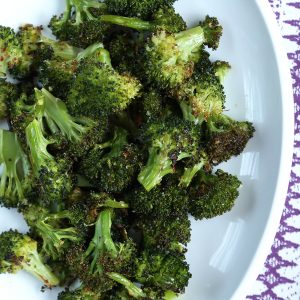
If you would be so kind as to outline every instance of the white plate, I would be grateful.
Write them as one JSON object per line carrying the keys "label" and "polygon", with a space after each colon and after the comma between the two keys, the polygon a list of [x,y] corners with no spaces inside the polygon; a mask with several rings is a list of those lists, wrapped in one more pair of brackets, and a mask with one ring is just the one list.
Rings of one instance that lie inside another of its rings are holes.
{"label": "white plate", "polygon": [[[233,68],[225,83],[228,101],[227,106],[229,114],[239,119],[245,119],[254,122],[257,131],[255,136],[241,157],[231,160],[224,168],[239,175],[244,184],[239,198],[233,211],[221,217],[209,221],[193,222],[192,242],[189,247],[188,258],[193,276],[186,293],[181,299],[190,300],[224,300],[229,299],[240,300],[245,298],[261,268],[272,243],[280,218],[287,190],[292,155],[293,137],[293,107],[290,78],[286,56],[279,46],[282,43],[274,17],[266,0],[249,1],[233,0],[201,0],[181,0],[176,3],[176,7],[190,25],[195,25],[206,14],[217,16],[224,27],[224,33],[219,50],[213,54],[213,58],[228,60]],[[63,10],[63,0],[13,0],[7,1],[1,0],[0,24],[16,27],[22,23],[46,24],[51,16]],[[41,294],[40,289],[41,284],[29,275],[21,272],[16,275],[0,275],[0,298],[4,300],[42,300],[56,299],[58,288]],[[6,230],[11,227],[26,232],[25,222],[14,212],[0,209],[0,230]]]}

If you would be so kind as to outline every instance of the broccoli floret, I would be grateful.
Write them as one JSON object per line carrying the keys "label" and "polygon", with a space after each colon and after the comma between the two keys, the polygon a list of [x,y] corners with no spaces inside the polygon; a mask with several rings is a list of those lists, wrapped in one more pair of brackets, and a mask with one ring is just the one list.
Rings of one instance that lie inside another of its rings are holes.
{"label": "broccoli floret", "polygon": [[31,170],[30,166],[29,161],[21,146],[16,134],[12,132],[0,129],[0,163],[3,167],[0,184],[0,203],[6,207],[16,207],[21,204],[26,204],[27,201],[26,198],[27,193],[31,190]]}
{"label": "broccoli floret", "polygon": [[106,0],[105,2],[107,6],[107,10],[114,15],[118,15],[130,17],[139,17],[143,19],[151,17],[153,13],[157,11],[161,8],[166,6],[171,7],[175,1],[175,0],[146,0],[139,1],[123,0]]}
{"label": "broccoli floret", "polygon": [[46,60],[41,64],[39,71],[39,80],[44,87],[57,97],[62,99],[66,99],[77,71],[80,60],[84,58],[89,56],[96,55],[98,49],[103,47],[102,43],[96,43],[83,50],[79,52],[76,58],[70,59],[67,60],[59,57],[56,57],[52,59]]}
{"label": "broccoli floret", "polygon": [[128,30],[125,33],[117,35],[117,36],[110,40],[108,46],[107,46],[110,53],[113,66],[118,72],[123,73],[128,73],[132,74],[141,80],[144,80],[143,60],[144,38],[142,34],[137,34],[132,32]]}
{"label": "broccoli floret", "polygon": [[196,125],[190,122],[182,120],[176,117],[170,117],[155,123],[153,123],[146,127],[143,134],[149,145],[149,155],[147,163],[142,169],[142,170],[138,176],[138,180],[148,192],[149,191],[161,182],[162,179],[165,175],[174,173],[175,169],[176,163],[184,159],[195,156],[198,152],[201,146],[200,143],[200,128]]}
{"label": "broccoli floret", "polygon": [[190,240],[191,236],[191,224],[188,217],[188,213],[183,213],[171,218],[154,218],[151,213],[151,217],[143,216],[137,223],[138,228],[142,229],[143,239],[143,243],[146,248],[153,248],[157,247],[161,249],[177,251],[184,251],[184,248]]}
{"label": "broccoli floret", "polygon": [[[18,100],[10,105],[10,119],[13,129],[20,135],[22,140],[24,140],[23,132],[29,123],[35,119],[37,119],[43,131],[51,132],[51,144],[59,142],[63,144],[66,140],[66,149],[63,149],[68,155],[76,159],[84,154],[96,143],[102,141],[106,134],[108,118],[104,116],[96,121],[89,118],[75,118],[70,115],[64,102],[58,98],[57,98],[45,89],[39,90],[35,88],[34,90],[34,94],[29,96],[24,93],[22,93]],[[91,134],[94,138],[90,139]]]}
{"label": "broccoli floret", "polygon": [[88,58],[81,60],[78,71],[69,95],[67,102],[68,107],[73,114],[93,117],[97,118],[104,114],[106,115],[119,112],[127,108],[134,98],[138,95],[141,85],[137,79],[128,74],[120,74],[113,69],[111,65],[110,56],[108,51],[104,49],[100,49],[100,63],[93,58]]}
{"label": "broccoli floret", "polygon": [[0,26],[0,54],[1,58],[0,65],[0,76],[5,77],[8,72],[18,78],[22,78],[27,77],[36,71],[42,60],[50,58],[52,55],[69,59],[76,57],[78,51],[64,42],[59,42],[50,39],[42,35],[42,27],[35,27],[29,24],[20,27],[19,32],[16,34],[12,28]]}
{"label": "broccoli floret", "polygon": [[216,18],[212,18],[207,16],[204,22],[200,23],[201,25],[175,34],[169,34],[164,31],[158,31],[157,33],[153,34],[145,48],[145,57],[144,68],[148,81],[156,84],[158,88],[175,88],[193,75],[194,65],[200,58],[200,51],[205,44],[214,49],[218,47],[220,37],[222,33],[222,28],[219,24]]}
{"label": "broccoli floret", "polygon": [[77,221],[77,215],[74,216],[70,210],[65,210],[54,213],[49,212],[47,209],[40,207],[36,205],[31,205],[22,210],[21,210],[25,219],[30,227],[33,234],[38,237],[42,239],[42,250],[45,255],[55,260],[62,258],[66,250],[70,245],[70,243],[79,243],[82,239],[81,233],[76,228],[71,225]]}
{"label": "broccoli floret", "polygon": [[48,145],[52,143],[52,141],[46,139],[43,133],[43,129],[41,123],[34,119],[26,128],[26,138],[30,152],[29,154],[34,175],[36,179],[34,192],[38,197],[39,205],[56,210],[64,206],[63,200],[66,198],[72,189],[75,182],[73,175],[70,171],[72,165],[66,157],[58,158],[53,157],[47,150]]}
{"label": "broccoli floret", "polygon": [[59,283],[58,279],[53,273],[48,266],[45,265],[40,255],[37,250],[37,242],[33,240],[27,235],[21,234],[16,231],[10,230],[11,231],[4,232],[0,234],[0,273],[15,273],[22,269],[30,273],[37,278],[43,282],[46,286],[51,287],[57,286]]}
{"label": "broccoli floret", "polygon": [[175,12],[174,8],[168,7],[163,7],[154,13],[152,17],[153,21],[145,21],[141,19],[137,18],[131,18],[122,16],[112,15],[104,15],[100,17],[101,20],[108,23],[126,27],[141,31],[154,31],[163,30],[169,33],[176,33],[181,31],[186,30],[186,24],[180,15]]}
{"label": "broccoli floret", "polygon": [[10,83],[0,78],[0,119],[3,119],[8,117],[9,105],[9,103],[18,97],[18,92],[17,85]]}
{"label": "broccoli floret", "polygon": [[[127,131],[121,128],[116,128],[113,139],[101,144],[95,146],[80,163],[81,173],[95,186],[106,192],[115,193],[120,193],[131,184],[139,170],[139,165],[140,159],[139,150],[136,145],[127,142]],[[107,148],[109,150],[106,154]]]}
{"label": "broccoli floret", "polygon": [[216,174],[208,174],[201,172],[194,180],[190,186],[188,190],[189,200],[189,212],[197,219],[207,219],[212,218],[225,213],[231,210],[239,194],[238,189],[240,187],[241,183],[237,177],[233,175],[227,173],[221,170],[217,170]]}
{"label": "broccoli floret", "polygon": [[184,254],[177,252],[165,252],[153,249],[149,249],[144,251],[143,251],[140,257],[136,259],[136,264],[137,268],[136,277],[137,281],[141,283],[146,287],[155,287],[163,290],[164,291],[170,290],[176,293],[183,293],[186,287],[191,276],[189,272],[189,267],[185,260]]}
{"label": "broccoli floret", "polygon": [[149,91],[144,92],[141,100],[142,110],[143,121],[150,124],[154,122],[155,123],[162,119],[164,114],[164,105],[163,101],[164,97],[156,90],[150,87]]}
{"label": "broccoli floret", "polygon": [[223,112],[225,100],[225,96],[224,89],[217,76],[209,70],[205,73],[195,72],[191,78],[184,83],[177,89],[173,91],[173,94],[179,102],[183,115],[184,119],[200,124],[204,121],[206,121],[211,118],[218,116]]}
{"label": "broccoli floret", "polygon": [[[31,24],[26,24],[26,25],[19,27],[19,32],[18,30],[17,36],[22,46],[23,51],[27,54],[32,55],[34,59],[41,59],[35,54],[39,54],[43,59],[51,58],[53,56],[68,60],[75,58],[79,54],[79,49],[70,45],[63,41],[59,41],[49,38],[42,34],[43,26],[38,26],[36,27]],[[52,55],[51,54],[51,50],[49,53],[48,48],[52,50]]]}
{"label": "broccoli floret", "polygon": [[59,40],[68,41],[76,47],[85,48],[94,43],[102,41],[110,26],[101,22],[99,18],[102,14],[106,12],[106,5],[96,0],[66,0],[66,9],[61,16],[53,16],[50,22],[49,26],[53,33]]}
{"label": "broccoli floret", "polygon": [[111,228],[112,224],[113,208],[106,208],[100,212],[95,223],[95,232],[93,237],[86,250],[81,247],[74,247],[70,249],[67,257],[67,261],[70,267],[83,283],[85,287],[94,290],[104,292],[110,289],[117,283],[106,275],[109,272],[114,272],[122,274],[123,276],[130,277],[133,273],[133,258],[136,254],[136,248],[134,243],[129,239],[122,242],[114,242],[112,236]]}
{"label": "broccoli floret", "polygon": [[150,215],[151,217],[167,221],[169,217],[175,218],[178,216],[183,215],[187,213],[187,196],[185,190],[178,188],[177,182],[169,179],[169,177],[166,177],[160,186],[155,187],[149,191],[140,186],[132,190],[125,195],[126,199],[134,213],[141,215],[145,217]]}
{"label": "broccoli floret", "polygon": [[244,150],[249,140],[253,137],[255,130],[251,122],[243,121],[236,121],[225,115],[221,113],[221,115],[211,120],[207,124],[207,140],[206,151],[212,164],[216,165],[222,162],[229,160],[233,156],[237,156],[241,154]]}
{"label": "broccoli floret", "polygon": [[213,64],[213,69],[214,67],[215,74],[219,80],[221,84],[224,84],[225,77],[226,77],[231,68],[230,64],[228,62],[224,61],[215,61]]}
{"label": "broccoli floret", "polygon": [[31,61],[31,57],[26,56],[22,48],[22,46],[20,42],[17,38],[14,30],[8,27],[0,26],[0,58],[1,56],[0,63],[0,77],[6,77],[7,73],[14,67],[18,66],[21,76],[25,75],[29,72]]}

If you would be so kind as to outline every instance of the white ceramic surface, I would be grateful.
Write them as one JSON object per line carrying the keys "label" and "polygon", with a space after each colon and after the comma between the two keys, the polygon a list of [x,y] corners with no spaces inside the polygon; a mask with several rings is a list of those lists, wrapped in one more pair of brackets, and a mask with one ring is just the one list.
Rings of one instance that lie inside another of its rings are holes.
{"label": "white ceramic surface", "polygon": [[[244,298],[263,265],[264,260],[274,237],[282,210],[286,193],[291,163],[293,140],[293,108],[291,86],[285,54],[280,48],[281,40],[277,31],[276,23],[266,0],[226,0],[178,0],[176,7],[190,25],[194,25],[207,14],[214,15],[218,17],[224,28],[220,49],[213,53],[213,58],[227,60],[232,64],[232,71],[226,80],[227,105],[228,113],[239,119],[245,119],[254,122],[257,131],[255,137],[250,143],[243,155],[222,166],[227,170],[239,175],[244,184],[235,207],[231,212],[212,220],[197,222],[193,221],[192,241],[189,246],[188,258],[193,276],[185,295],[180,299],[189,300],[240,300]],[[63,0],[1,0],[0,24],[15,27],[23,23],[42,24],[46,25],[52,14],[60,12],[63,8]],[[58,289],[41,293],[39,282],[23,271],[15,275],[0,275],[0,300],[55,300]],[[0,208],[0,231],[14,228],[26,233],[26,225],[20,216],[14,211]]]}

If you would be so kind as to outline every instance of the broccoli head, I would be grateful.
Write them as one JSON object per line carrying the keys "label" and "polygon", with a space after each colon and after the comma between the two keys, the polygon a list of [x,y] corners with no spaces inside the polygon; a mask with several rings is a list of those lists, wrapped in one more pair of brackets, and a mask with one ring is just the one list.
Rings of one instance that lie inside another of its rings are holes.
{"label": "broccoli head", "polygon": [[77,216],[72,214],[72,211],[68,210],[65,210],[54,213],[49,212],[49,210],[39,206],[35,205],[31,205],[21,210],[25,219],[30,227],[33,234],[39,238],[43,240],[42,247],[43,254],[55,260],[62,258],[67,248],[70,247],[70,243],[79,243],[82,239],[81,233],[71,224],[77,221]]}
{"label": "broccoli head", "polygon": [[249,140],[253,137],[255,130],[252,123],[245,121],[236,121],[223,114],[211,120],[207,124],[207,141],[206,150],[209,156],[211,163],[215,165],[228,160],[233,156],[237,156],[241,154],[244,150]]}
{"label": "broccoli head", "polygon": [[[127,138],[128,134],[126,130],[120,128],[116,128],[113,139],[102,144],[97,145],[81,160],[80,165],[81,173],[95,186],[106,192],[115,193],[121,192],[131,184],[135,177],[139,169],[140,158],[139,151],[136,145],[128,143]],[[110,149],[106,153],[107,149]]]}
{"label": "broccoli head", "polygon": [[175,88],[193,75],[194,65],[200,58],[200,51],[205,44],[214,49],[218,47],[219,40],[222,33],[222,28],[219,24],[216,19],[207,16],[204,22],[202,22],[199,26],[174,34],[169,34],[161,30],[153,34],[145,48],[145,63],[144,65],[145,73],[149,82],[153,82],[160,88]]}
{"label": "broccoli head", "polygon": [[34,177],[35,175],[35,188],[32,197],[34,199],[36,195],[40,205],[56,210],[64,206],[63,200],[66,198],[72,189],[75,182],[72,172],[70,172],[72,165],[67,157],[62,157],[60,158],[52,156],[47,149],[48,145],[52,143],[52,141],[45,138],[42,126],[40,122],[34,119],[26,128],[26,138],[30,152],[29,153]]}
{"label": "broccoli head", "polygon": [[123,242],[114,242],[112,235],[111,229],[113,218],[113,208],[104,208],[99,214],[95,223],[95,229],[93,238],[88,245],[87,250],[80,246],[73,247],[68,251],[67,258],[68,265],[83,283],[85,287],[95,291],[99,291],[104,292],[110,290],[116,283],[116,281],[108,276],[108,272],[115,272],[124,276],[132,276],[133,272],[133,258],[136,254],[136,248],[134,243],[129,238]]}
{"label": "broccoli head", "polygon": [[9,103],[18,97],[18,90],[17,85],[10,83],[0,78],[0,119],[3,119],[8,117],[9,111]]}
{"label": "broccoli head", "polygon": [[30,68],[31,62],[31,57],[26,56],[23,50],[20,42],[17,38],[14,30],[8,27],[0,26],[0,77],[6,77],[10,70],[14,68],[18,67],[20,73],[22,77],[28,74]]}
{"label": "broccoli head", "polygon": [[188,213],[183,213],[171,218],[154,218],[153,216],[149,217],[144,216],[138,220],[137,225],[141,230],[143,235],[143,243],[146,248],[156,248],[168,250],[179,251],[184,251],[184,248],[190,240],[191,236],[190,232],[191,230],[191,224],[188,217]]}
{"label": "broccoli head", "polygon": [[140,257],[136,259],[136,264],[137,268],[136,277],[137,281],[141,283],[146,287],[154,287],[158,289],[162,289],[164,291],[170,290],[176,293],[183,293],[186,287],[191,276],[189,272],[189,267],[185,260],[184,254],[177,252],[167,252],[156,250],[152,250],[148,249],[148,250],[143,251]]}
{"label": "broccoli head", "polygon": [[141,86],[137,79],[128,74],[120,74],[113,69],[111,65],[109,52],[104,49],[101,49],[100,62],[96,62],[94,58],[88,58],[81,60],[77,74],[70,92],[67,102],[68,107],[73,114],[93,117],[98,118],[102,115],[107,115],[125,110],[128,106],[138,94]]}
{"label": "broccoli head", "polygon": [[108,24],[103,24],[99,18],[102,14],[106,12],[106,5],[96,0],[66,0],[66,9],[61,16],[54,16],[51,20],[49,26],[53,33],[59,40],[68,41],[73,45],[77,47],[84,48],[96,42],[102,41],[109,28]]}
{"label": "broccoli head", "polygon": [[189,200],[189,212],[197,219],[207,219],[215,217],[231,210],[239,194],[238,189],[240,187],[241,183],[237,177],[233,175],[227,173],[221,170],[217,170],[216,174],[208,174],[201,172],[194,180],[190,186],[188,190]]}
{"label": "broccoli head", "polygon": [[70,89],[78,68],[79,62],[83,58],[91,56],[95,54],[99,48],[103,48],[102,43],[96,43],[91,45],[85,49],[79,52],[76,57],[70,57],[69,59],[63,58],[56,56],[50,59],[44,60],[41,64],[39,70],[39,81],[43,86],[44,88],[48,90],[57,97],[62,99],[66,99]]}
{"label": "broccoli head", "polygon": [[155,187],[149,191],[140,186],[134,189],[127,193],[125,197],[131,208],[133,212],[144,217],[149,215],[153,218],[155,218],[168,222],[170,217],[175,218],[178,216],[186,214],[187,212],[188,199],[185,190],[178,188],[178,184],[174,179],[170,180],[169,177],[166,177],[160,186]]}
{"label": "broccoli head", "polygon": [[161,182],[161,181],[164,176],[175,172],[176,163],[187,158],[195,156],[198,152],[201,146],[200,141],[200,130],[198,126],[190,122],[181,120],[177,117],[168,117],[164,121],[160,121],[151,124],[145,128],[143,133],[145,141],[149,144],[149,155],[147,163],[142,169],[138,176],[138,180],[148,192],[149,191]]}
{"label": "broccoli head", "polygon": [[143,19],[151,18],[152,14],[157,11],[161,8],[166,6],[171,7],[176,0],[158,0],[160,1],[152,0],[133,1],[129,0],[106,0],[105,2],[107,6],[107,10],[111,13],[115,15],[119,15],[129,17],[139,17]]}
{"label": "broccoli head", "polygon": [[42,259],[40,255],[37,250],[37,242],[32,239],[27,235],[21,234],[16,231],[10,230],[0,234],[0,273],[15,273],[22,269],[30,273],[37,278],[43,282],[46,286],[51,287],[57,286],[60,283],[56,277],[48,266],[44,264]]}

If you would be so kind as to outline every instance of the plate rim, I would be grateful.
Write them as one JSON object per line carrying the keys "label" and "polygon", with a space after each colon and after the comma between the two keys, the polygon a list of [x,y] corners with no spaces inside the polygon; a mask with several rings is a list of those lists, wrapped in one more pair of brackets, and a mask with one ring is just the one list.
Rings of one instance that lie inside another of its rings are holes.
{"label": "plate rim", "polygon": [[251,291],[252,283],[254,284],[262,269],[266,259],[270,251],[276,235],[285,204],[286,199],[289,186],[293,157],[294,143],[294,104],[293,87],[288,58],[286,49],[283,45],[284,40],[282,36],[277,22],[268,0],[254,0],[262,16],[270,37],[275,54],[276,64],[279,75],[279,81],[281,93],[282,123],[281,151],[278,176],[277,177],[275,193],[273,199],[272,205],[267,222],[255,253],[239,285],[230,298],[232,300],[237,300],[246,299],[246,297]]}

